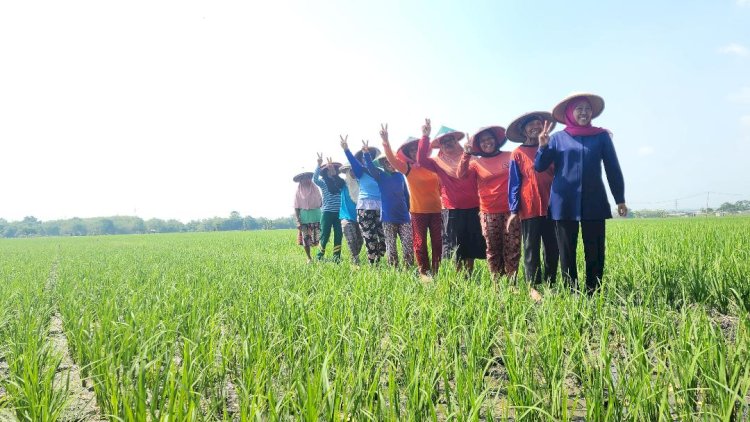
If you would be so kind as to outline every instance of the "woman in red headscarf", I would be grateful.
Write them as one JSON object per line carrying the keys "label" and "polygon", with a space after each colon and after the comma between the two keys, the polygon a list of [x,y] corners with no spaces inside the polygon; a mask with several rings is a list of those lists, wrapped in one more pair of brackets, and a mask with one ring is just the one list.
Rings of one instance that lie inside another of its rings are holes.
{"label": "woman in red headscarf", "polygon": [[493,281],[503,275],[513,278],[517,273],[520,257],[520,225],[516,222],[506,228],[510,213],[508,202],[508,186],[509,168],[511,153],[499,150],[506,141],[505,130],[502,126],[491,126],[480,129],[465,145],[465,150],[457,170],[457,178],[476,177],[479,199],[482,233],[486,241],[486,253],[488,265]]}
{"label": "woman in red headscarf", "polygon": [[554,220],[560,258],[562,276],[572,287],[576,287],[578,276],[576,264],[576,251],[579,228],[582,233],[586,267],[586,290],[591,295],[599,286],[603,275],[605,255],[605,220],[613,217],[601,174],[602,164],[620,216],[627,215],[624,193],[624,180],[611,137],[607,129],[592,126],[591,121],[602,113],[605,100],[594,94],[576,94],[566,98],[553,109],[554,119],[566,125],[565,129],[550,136],[551,123],[545,124],[539,138],[539,147],[535,159],[535,171],[542,172],[554,163],[555,173],[551,188],[549,208],[549,217]]}

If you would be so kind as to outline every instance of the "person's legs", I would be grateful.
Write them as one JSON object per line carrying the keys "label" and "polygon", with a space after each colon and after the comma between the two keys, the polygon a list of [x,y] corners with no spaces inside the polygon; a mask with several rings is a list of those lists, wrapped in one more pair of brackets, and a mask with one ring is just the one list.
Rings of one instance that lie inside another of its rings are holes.
{"label": "person's legs", "polygon": [[432,264],[431,267],[433,276],[437,275],[442,255],[443,235],[442,237],[443,223],[442,213],[430,213],[429,216],[429,221],[428,226],[431,245],[431,260]]}
{"label": "person's legs", "polygon": [[398,258],[397,239],[396,239],[398,230],[397,224],[387,222],[382,224],[384,233],[387,259],[388,264],[394,266],[398,266]]}
{"label": "person's legs", "polygon": [[586,267],[586,283],[587,291],[590,295],[599,288],[603,275],[605,256],[605,220],[596,220],[594,221],[581,221],[581,228],[584,250],[584,255]]}
{"label": "person's legs", "polygon": [[572,288],[577,288],[577,284],[578,276],[576,262],[576,252],[579,229],[579,225],[578,221],[572,220],[555,221],[555,230],[560,257],[560,264],[563,280]]}
{"label": "person's legs", "polygon": [[413,238],[413,248],[420,274],[427,274],[429,267],[429,258],[427,246],[427,237],[429,218],[430,214],[411,213],[411,226]]}
{"label": "person's legs", "polygon": [[517,218],[511,223],[510,227],[506,229],[507,223],[510,213],[501,213],[501,224],[503,247],[503,261],[505,266],[504,270],[508,277],[514,278],[517,274],[521,253],[521,238],[520,223]]}
{"label": "person's legs", "polygon": [[414,261],[413,240],[412,236],[411,223],[404,223],[398,225],[398,232],[401,242],[403,254],[403,262],[406,267],[410,267],[414,265]]}
{"label": "person's legs", "polygon": [[347,244],[351,257],[352,264],[358,264],[359,260],[358,256],[362,245],[362,239],[358,224],[355,222],[344,219],[341,223],[343,234],[346,239]]}
{"label": "person's legs", "polygon": [[374,210],[375,216],[374,215],[375,227],[375,231],[376,241],[375,246],[377,253],[377,259],[378,261],[385,255],[386,251],[385,242],[385,238],[382,224],[381,219],[381,210]]}
{"label": "person's legs", "polygon": [[543,217],[536,217],[523,220],[521,224],[523,239],[525,277],[528,283],[539,284],[542,279],[542,273],[540,267],[540,243],[542,236],[540,219],[546,219]]}
{"label": "person's legs", "polygon": [[332,226],[331,215],[335,213],[324,211],[321,216],[321,224],[322,228],[320,244],[320,249],[317,255],[317,259],[323,259],[325,253],[325,249],[327,245],[330,238],[331,230]]}
{"label": "person's legs", "polygon": [[541,217],[541,235],[543,247],[545,267],[544,270],[544,278],[547,283],[551,283],[555,281],[557,273],[559,258],[559,251],[553,221],[545,217]]}
{"label": "person's legs", "polygon": [[[379,221],[376,221],[377,215],[374,210],[357,210],[358,216],[358,221],[361,231],[363,239],[367,252],[368,262],[373,263],[378,261],[380,256],[379,255],[378,246],[379,236],[378,232]],[[380,226],[380,230],[382,231],[382,226]]]}
{"label": "person's legs", "polygon": [[334,239],[333,258],[335,262],[339,262],[341,258],[342,238],[343,236],[341,222],[338,217],[338,213],[333,213],[332,222],[332,227],[334,235]]}
{"label": "person's legs", "polygon": [[455,232],[451,230],[451,218],[450,211],[452,210],[443,209],[441,212],[441,255],[442,259],[453,259],[457,245],[455,234]]}
{"label": "person's legs", "polygon": [[498,276],[504,274],[503,255],[503,241],[502,236],[503,228],[501,227],[502,219],[500,214],[492,213],[480,213],[480,220],[482,229],[482,233],[486,242],[486,252],[487,264],[493,281]]}

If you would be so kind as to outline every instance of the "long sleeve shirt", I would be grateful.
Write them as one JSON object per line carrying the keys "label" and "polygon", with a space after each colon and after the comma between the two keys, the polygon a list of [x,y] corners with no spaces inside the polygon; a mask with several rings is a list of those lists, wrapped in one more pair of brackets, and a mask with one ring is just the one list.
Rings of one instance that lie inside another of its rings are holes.
{"label": "long sleeve shirt", "polygon": [[518,214],[521,220],[547,215],[551,186],[554,175],[554,164],[542,172],[537,172],[534,167],[534,162],[537,149],[537,145],[521,145],[512,152],[509,173],[508,200],[511,213]]}
{"label": "long sleeve shirt", "polygon": [[535,158],[535,171],[542,172],[554,163],[555,171],[550,193],[549,214],[553,220],[599,220],[611,218],[611,210],[602,178],[602,163],[605,170],[609,186],[616,203],[624,203],[624,179],[611,138],[607,132],[591,136],[572,136],[563,130],[552,135],[548,144],[538,149]]}
{"label": "long sleeve shirt", "polygon": [[383,144],[385,157],[396,170],[405,175],[410,194],[410,211],[413,213],[440,213],[442,207],[439,181],[437,175],[433,172],[416,165],[404,161],[394,154],[389,144]]}
{"label": "long sleeve shirt", "polygon": [[473,157],[468,154],[464,154],[459,164],[457,171],[457,176],[461,178],[470,177],[473,173],[477,180],[477,188],[479,197],[480,211],[484,213],[506,213],[509,211],[508,202],[508,183],[510,160],[511,152],[502,152],[494,157]]}
{"label": "long sleeve shirt", "polygon": [[434,158],[429,157],[431,149],[429,138],[425,136],[421,138],[418,143],[417,162],[423,168],[436,174],[440,183],[442,206],[447,209],[467,209],[479,207],[479,199],[477,191],[477,180],[476,173],[469,174],[466,178],[460,179],[453,173],[448,173],[444,168],[437,164]]}
{"label": "long sleeve shirt", "polygon": [[351,166],[352,171],[359,182],[360,190],[357,205],[357,209],[364,209],[369,210],[376,209],[380,209],[381,193],[378,185],[374,178],[369,174],[363,166],[350,151],[349,149],[345,150],[345,154]]}
{"label": "long sleeve shirt", "polygon": [[356,205],[352,199],[351,199],[347,185],[344,185],[341,191],[341,204],[339,212],[339,218],[342,220],[346,220],[356,222],[357,220],[357,210]]}
{"label": "long sleeve shirt", "polygon": [[370,154],[365,153],[364,158],[368,172],[377,182],[380,188],[382,205],[381,210],[381,221],[389,223],[402,224],[410,222],[409,207],[409,193],[404,175],[396,172],[392,173],[387,172],[376,167],[372,161]]}
{"label": "long sleeve shirt", "polygon": [[321,167],[317,166],[313,175],[313,182],[320,188],[322,195],[322,211],[327,212],[339,212],[341,205],[341,192],[334,194],[330,192],[325,182],[321,176]]}

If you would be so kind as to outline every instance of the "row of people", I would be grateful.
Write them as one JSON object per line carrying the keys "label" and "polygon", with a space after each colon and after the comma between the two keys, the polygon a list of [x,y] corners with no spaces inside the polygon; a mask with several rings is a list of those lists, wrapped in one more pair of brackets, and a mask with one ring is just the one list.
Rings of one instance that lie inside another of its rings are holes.
{"label": "row of people", "polygon": [[[404,265],[411,266],[415,256],[420,275],[428,276],[436,274],[441,259],[453,257],[458,270],[471,274],[476,259],[486,259],[493,278],[516,275],[523,245],[525,273],[528,280],[535,284],[556,278],[558,262],[564,279],[572,285],[577,280],[576,253],[579,229],[582,233],[586,266],[586,286],[589,292],[597,288],[603,275],[605,248],[605,220],[612,217],[601,173],[602,163],[620,216],[628,214],[624,196],[624,182],[610,133],[590,123],[604,110],[604,99],[594,94],[577,94],[565,98],[551,112],[537,111],[523,114],[507,126],[485,126],[470,135],[443,126],[431,140],[431,122],[426,118],[421,138],[409,138],[393,152],[387,125],[381,125],[382,153],[364,140],[361,150],[353,154],[344,135],[339,141],[349,164],[345,167],[329,158],[325,165],[320,153],[315,171],[298,174],[294,179],[299,184],[295,201],[299,243],[305,247],[308,260],[312,260],[310,249],[322,234],[318,258],[324,258],[331,230],[334,234],[333,259],[340,260],[342,231],[355,264],[364,243],[369,263],[376,263],[386,254],[389,265],[399,265],[397,239],[401,240]],[[510,152],[501,149],[508,141],[520,143],[519,147]],[[557,123],[565,124],[565,129],[551,134]],[[428,237],[432,251],[430,260],[428,250]],[[467,141],[463,147],[459,143],[465,136]]]}

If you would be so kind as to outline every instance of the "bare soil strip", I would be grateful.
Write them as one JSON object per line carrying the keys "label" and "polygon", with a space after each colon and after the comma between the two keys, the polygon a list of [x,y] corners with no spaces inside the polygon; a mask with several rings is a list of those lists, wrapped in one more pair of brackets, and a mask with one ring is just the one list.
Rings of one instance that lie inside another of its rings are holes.
{"label": "bare soil strip", "polygon": [[[105,421],[96,402],[92,379],[81,379],[81,370],[78,364],[74,362],[69,352],[69,345],[64,330],[64,324],[59,313],[56,309],[50,320],[48,335],[52,349],[62,357],[61,363],[57,370],[55,384],[59,386],[64,385],[67,377],[69,384],[69,389],[68,393],[69,401],[68,405],[63,413],[61,420],[66,421]],[[57,271],[58,263],[54,262],[46,286],[47,290],[54,289],[57,282]]]}

